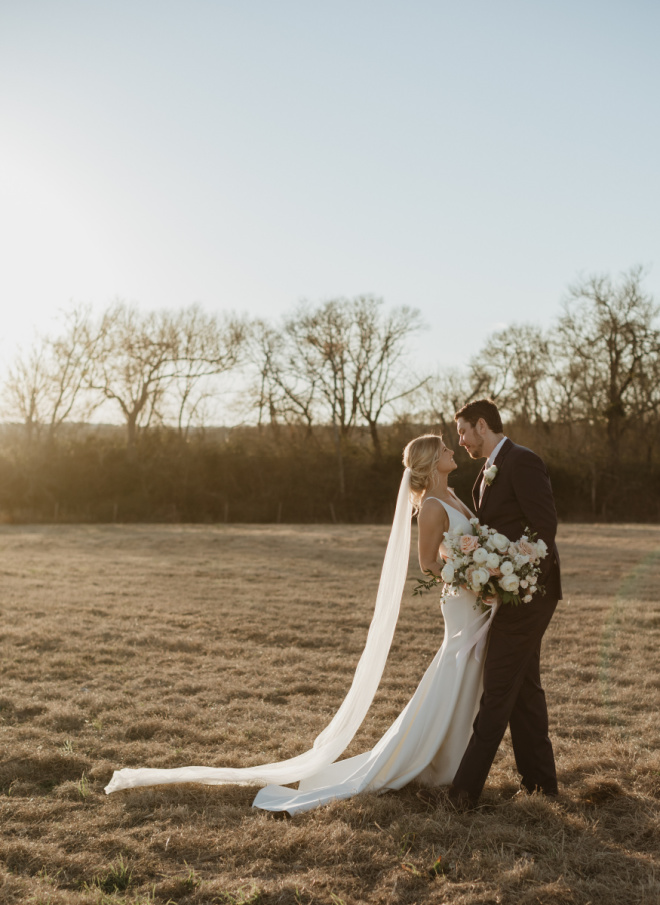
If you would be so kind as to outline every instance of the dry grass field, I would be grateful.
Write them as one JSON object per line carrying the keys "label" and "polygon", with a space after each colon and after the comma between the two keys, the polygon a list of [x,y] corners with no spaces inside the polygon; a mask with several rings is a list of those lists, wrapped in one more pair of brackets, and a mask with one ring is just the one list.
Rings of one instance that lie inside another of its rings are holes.
{"label": "dry grass field", "polygon": [[[454,903],[458,905],[660,903],[660,526],[563,526],[560,535],[566,595],[548,631],[544,650],[545,678],[562,793],[558,801],[519,796],[510,747],[505,739],[478,811],[465,815],[424,807],[412,787],[380,796],[368,794],[284,821],[251,809],[254,787],[171,786],[104,795],[103,786],[119,766],[248,765],[289,757],[306,749],[336,710],[348,687],[368,629],[388,529],[380,526],[61,526],[1,528],[0,902],[41,904],[250,903]],[[414,557],[391,657],[376,701],[348,754],[370,747],[404,705],[442,639],[443,627],[437,597],[410,595],[417,569]]]}

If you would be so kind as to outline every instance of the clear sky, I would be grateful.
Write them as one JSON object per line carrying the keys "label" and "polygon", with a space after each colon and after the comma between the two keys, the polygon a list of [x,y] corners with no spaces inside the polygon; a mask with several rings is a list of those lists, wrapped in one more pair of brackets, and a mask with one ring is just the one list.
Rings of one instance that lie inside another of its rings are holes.
{"label": "clear sky", "polygon": [[557,314],[565,288],[579,272],[618,272],[638,262],[650,268],[646,286],[660,302],[660,4],[655,0],[433,0],[93,0],[0,0],[0,298],[4,317],[0,353],[5,361],[34,325],[47,331],[53,314],[72,300],[102,306],[120,297],[150,308],[190,304],[275,317],[304,297],[312,301],[368,293],[420,308],[428,325],[418,352],[422,365],[453,367],[478,351],[489,331],[516,320],[547,323]]}

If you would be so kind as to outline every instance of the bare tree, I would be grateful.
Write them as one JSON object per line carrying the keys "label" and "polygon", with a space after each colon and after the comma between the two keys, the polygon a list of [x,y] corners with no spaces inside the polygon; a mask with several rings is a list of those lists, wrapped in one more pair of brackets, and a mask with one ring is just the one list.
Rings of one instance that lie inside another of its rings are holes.
{"label": "bare tree", "polygon": [[428,378],[419,379],[412,374],[408,356],[410,338],[422,328],[420,312],[404,305],[385,313],[382,309],[382,300],[367,296],[357,298],[349,303],[353,322],[352,339],[348,347],[348,353],[357,385],[357,402],[360,415],[368,425],[376,459],[382,455],[378,426],[384,412],[392,409],[394,403],[411,396],[428,382]]}
{"label": "bare tree", "polygon": [[331,425],[337,460],[340,497],[345,495],[345,475],[344,464],[345,442],[355,422],[358,410],[357,387],[350,371],[348,349],[351,323],[344,301],[329,301],[313,309],[308,304],[302,304],[293,315],[286,320],[285,333],[287,340],[287,371],[289,375],[297,375],[309,398],[325,411]]}
{"label": "bare tree", "polygon": [[56,337],[39,336],[28,351],[19,354],[10,369],[5,385],[5,396],[10,414],[18,415],[27,427],[28,440],[44,429],[51,442],[63,423],[73,419],[82,420],[89,416],[98,403],[87,391],[94,352],[94,341],[90,329],[90,308],[83,306],[75,306],[62,314],[60,320],[62,328]]}
{"label": "bare tree", "polygon": [[[606,275],[583,278],[570,287],[567,301],[556,329],[554,346],[558,358],[557,379],[569,387],[572,395],[570,417],[605,424],[610,461],[614,466],[619,460],[621,438],[632,413],[639,415],[657,405],[654,387],[649,387],[648,376],[656,367],[660,338],[656,322],[659,309],[641,286],[643,271],[638,265],[626,273],[616,282]],[[647,386],[647,393],[642,392],[642,386]]]}
{"label": "bare tree", "polygon": [[490,396],[509,417],[528,423],[548,420],[548,380],[551,364],[550,341],[541,328],[530,324],[515,324],[490,336],[484,347],[471,363],[471,383],[475,393]]}
{"label": "bare tree", "polygon": [[633,385],[629,397],[630,418],[638,425],[639,429],[636,435],[636,441],[640,449],[644,449],[646,464],[650,465],[657,456],[660,448],[660,336],[659,341],[655,348],[646,356],[644,364]]}
{"label": "bare tree", "polygon": [[261,427],[266,420],[275,428],[281,419],[286,423],[301,423],[305,425],[309,436],[315,421],[317,389],[314,374],[301,367],[297,357],[297,346],[287,328],[278,330],[261,319],[252,324],[248,341],[248,358],[256,374],[256,381],[252,390],[253,404],[258,413],[258,423]]}
{"label": "bare tree", "polygon": [[381,300],[366,296],[353,299],[334,299],[313,307],[305,303],[299,306],[286,321],[282,332],[283,352],[270,354],[271,374],[275,374],[274,384],[280,392],[279,404],[293,405],[311,426],[313,416],[331,425],[337,459],[340,495],[345,495],[344,461],[346,444],[355,426],[362,423],[368,425],[375,455],[381,454],[378,426],[384,412],[391,410],[395,402],[413,393],[425,382],[413,377],[405,361],[408,339],[422,326],[417,310],[405,307],[384,313]]}
{"label": "bare tree", "polygon": [[246,332],[245,322],[232,315],[219,316],[206,313],[198,304],[174,311],[141,312],[136,306],[117,301],[104,313],[96,330],[94,365],[88,385],[106,400],[116,404],[126,422],[128,448],[133,451],[140,430],[154,423],[175,421],[180,435],[185,436],[194,420],[199,418],[202,408],[219,390],[208,381],[229,371],[238,364]]}
{"label": "bare tree", "polygon": [[431,375],[424,384],[419,399],[421,420],[427,423],[439,424],[444,434],[454,427],[454,414],[466,403],[477,397],[470,382],[470,375],[467,371],[456,368],[455,369],[439,371]]}
{"label": "bare tree", "polygon": [[89,385],[105,399],[116,404],[126,422],[128,450],[132,452],[135,448],[139,430],[160,417],[160,408],[165,392],[177,375],[178,349],[178,336],[175,316],[165,311],[142,314],[135,306],[117,302],[110,307],[102,317],[95,336],[96,355]]}
{"label": "bare tree", "polygon": [[48,381],[47,348],[44,340],[38,340],[27,350],[20,351],[11,365],[3,388],[4,408],[7,415],[11,418],[18,418],[25,426],[27,440],[31,442],[42,426],[47,405]]}
{"label": "bare tree", "polygon": [[239,362],[246,336],[246,323],[232,315],[220,317],[206,313],[199,305],[193,305],[182,310],[176,315],[173,326],[176,336],[174,376],[171,386],[171,394],[175,412],[178,432],[182,436],[186,436],[193,421],[200,419],[205,404],[217,395],[217,387],[212,380],[236,367]]}

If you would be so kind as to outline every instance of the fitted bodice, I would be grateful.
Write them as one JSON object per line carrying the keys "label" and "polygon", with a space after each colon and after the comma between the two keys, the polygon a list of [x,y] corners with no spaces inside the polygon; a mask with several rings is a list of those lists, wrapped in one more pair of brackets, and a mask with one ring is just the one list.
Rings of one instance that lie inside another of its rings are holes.
{"label": "fitted bodice", "polygon": [[[426,497],[424,504],[429,500],[435,500],[441,503],[446,510],[449,520],[449,530],[457,528],[466,533],[471,532],[471,526],[469,520],[464,514],[454,507],[435,497]],[[440,546],[440,552],[446,559],[448,552],[443,540]]]}

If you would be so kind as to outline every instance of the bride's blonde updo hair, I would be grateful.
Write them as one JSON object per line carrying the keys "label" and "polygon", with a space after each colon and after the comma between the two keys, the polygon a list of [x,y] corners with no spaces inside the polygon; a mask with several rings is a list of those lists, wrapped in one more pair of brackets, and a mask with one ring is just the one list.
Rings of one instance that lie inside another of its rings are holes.
{"label": "bride's blonde updo hair", "polygon": [[426,434],[414,439],[407,444],[403,453],[403,464],[411,471],[411,499],[414,509],[418,511],[423,493],[433,487],[437,479],[436,469],[442,452],[443,441],[441,435],[433,434]]}

